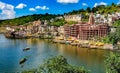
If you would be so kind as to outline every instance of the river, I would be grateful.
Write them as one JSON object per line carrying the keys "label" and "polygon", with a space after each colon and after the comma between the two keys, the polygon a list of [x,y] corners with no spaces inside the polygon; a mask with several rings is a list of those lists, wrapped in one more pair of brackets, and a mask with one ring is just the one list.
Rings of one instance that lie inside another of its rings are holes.
{"label": "river", "polygon": [[[7,73],[15,72],[19,72],[24,70],[28,70],[33,68],[37,68],[39,65],[43,63],[44,59],[46,59],[59,55],[63,55],[66,59],[67,57],[68,62],[73,65],[78,66],[83,66],[91,71],[91,73],[105,73],[105,66],[104,61],[105,57],[104,57],[109,51],[104,50],[92,49],[85,48],[81,48],[74,46],[62,44],[48,42],[48,40],[34,39],[36,38],[32,39],[9,39],[5,38],[3,34],[0,34],[0,73],[9,72]],[[27,61],[25,63],[23,67],[22,68],[19,64],[20,59],[24,57],[29,57]],[[31,49],[27,51],[23,51],[24,47],[25,49],[26,47],[30,47]]]}

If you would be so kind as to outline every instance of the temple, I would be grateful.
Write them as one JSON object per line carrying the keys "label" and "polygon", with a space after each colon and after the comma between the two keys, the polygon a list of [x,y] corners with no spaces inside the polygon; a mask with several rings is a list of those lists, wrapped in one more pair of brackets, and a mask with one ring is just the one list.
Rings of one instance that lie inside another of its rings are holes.
{"label": "temple", "polygon": [[109,31],[109,29],[108,24],[105,23],[95,24],[95,20],[92,12],[89,17],[89,21],[86,23],[81,23],[77,24],[69,25],[66,24],[64,27],[65,36],[68,37],[69,36],[77,38],[83,40],[89,40],[93,37],[103,37],[107,35]]}

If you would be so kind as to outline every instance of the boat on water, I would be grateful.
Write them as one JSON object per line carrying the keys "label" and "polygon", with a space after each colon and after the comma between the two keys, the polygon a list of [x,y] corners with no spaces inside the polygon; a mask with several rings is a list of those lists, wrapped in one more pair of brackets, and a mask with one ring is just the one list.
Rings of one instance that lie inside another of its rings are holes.
{"label": "boat on water", "polygon": [[71,44],[72,41],[66,41],[66,44]]}
{"label": "boat on water", "polygon": [[27,58],[22,58],[19,63],[20,64],[22,64],[27,61]]}
{"label": "boat on water", "polygon": [[24,48],[23,51],[26,51],[31,49],[28,47]]}
{"label": "boat on water", "polygon": [[64,40],[60,40],[59,43],[64,44],[67,42]]}

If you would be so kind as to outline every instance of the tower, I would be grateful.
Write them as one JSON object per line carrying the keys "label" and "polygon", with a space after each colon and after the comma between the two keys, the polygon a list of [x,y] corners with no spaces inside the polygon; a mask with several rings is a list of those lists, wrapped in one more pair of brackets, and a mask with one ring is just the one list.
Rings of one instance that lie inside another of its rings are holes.
{"label": "tower", "polygon": [[89,17],[89,22],[87,23],[91,25],[94,24],[95,20],[94,19],[93,13],[91,13]]}

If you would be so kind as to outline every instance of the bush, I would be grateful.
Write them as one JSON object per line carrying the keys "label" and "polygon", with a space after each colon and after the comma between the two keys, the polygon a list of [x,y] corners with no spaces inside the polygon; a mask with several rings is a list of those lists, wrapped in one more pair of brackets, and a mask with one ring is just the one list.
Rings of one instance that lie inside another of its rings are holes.
{"label": "bush", "polygon": [[44,64],[40,65],[40,67],[38,69],[30,71],[25,71],[22,73],[30,73],[28,72],[32,73],[31,72],[35,73],[39,73],[37,72],[42,73],[88,73],[90,72],[82,67],[79,67],[73,66],[69,64],[68,65],[67,59],[62,56],[56,56],[56,57],[48,59],[49,60],[44,61]]}
{"label": "bush", "polygon": [[105,61],[106,65],[106,73],[120,73],[120,54],[118,53],[109,52],[111,53],[107,56]]}

